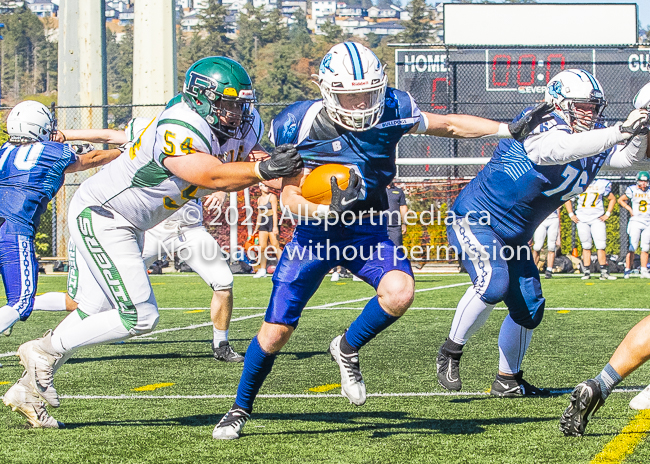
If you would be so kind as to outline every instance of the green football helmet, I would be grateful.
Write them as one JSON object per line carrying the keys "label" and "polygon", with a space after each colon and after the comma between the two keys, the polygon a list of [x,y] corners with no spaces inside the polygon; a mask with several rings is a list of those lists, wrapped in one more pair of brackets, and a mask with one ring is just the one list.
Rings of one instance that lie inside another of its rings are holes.
{"label": "green football helmet", "polygon": [[250,77],[243,67],[234,60],[220,56],[202,58],[194,63],[187,71],[182,93],[183,97],[190,107],[200,115],[210,126],[219,137],[240,139],[244,138],[250,129],[253,121],[253,111],[256,100]]}
{"label": "green football helmet", "polygon": [[640,171],[637,175],[637,181],[650,181],[650,173],[649,173],[646,171]]}

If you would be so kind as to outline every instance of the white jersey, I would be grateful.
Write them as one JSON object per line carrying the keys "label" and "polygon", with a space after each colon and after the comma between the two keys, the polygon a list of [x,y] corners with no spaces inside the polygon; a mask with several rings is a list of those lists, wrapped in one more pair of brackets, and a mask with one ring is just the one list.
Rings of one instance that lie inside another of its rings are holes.
{"label": "white jersey", "polygon": [[605,179],[595,179],[587,188],[587,189],[576,198],[576,215],[581,222],[590,222],[604,215],[605,211],[604,207],[603,198],[607,197],[611,192],[611,182]]}
{"label": "white jersey", "polygon": [[162,163],[165,158],[171,156],[183,156],[196,152],[209,153],[225,163],[245,160],[251,151],[259,142],[263,133],[263,122],[255,109],[251,128],[243,140],[229,139],[222,146],[206,121],[177,96],[168,105],[142,132],[131,148],[93,177],[91,182],[84,182],[75,195],[85,206],[101,205],[115,211],[141,230],[148,230],[180,210],[183,205],[212,192],[211,190],[198,187],[172,174]]}
{"label": "white jersey", "polygon": [[646,226],[650,225],[650,189],[643,191],[636,185],[632,185],[627,188],[625,194],[629,199],[634,213],[629,221],[640,222]]}

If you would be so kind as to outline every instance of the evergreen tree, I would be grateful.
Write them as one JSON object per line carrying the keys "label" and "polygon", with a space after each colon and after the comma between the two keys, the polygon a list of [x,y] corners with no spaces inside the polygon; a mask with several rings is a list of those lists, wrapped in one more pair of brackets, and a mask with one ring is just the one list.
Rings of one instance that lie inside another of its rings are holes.
{"label": "evergreen tree", "polygon": [[199,15],[200,22],[199,31],[201,38],[201,50],[204,56],[227,56],[232,53],[232,44],[230,40],[226,35],[227,30],[225,20],[227,12],[226,9],[219,0],[207,0],[207,8],[203,9]]}
{"label": "evergreen tree", "polygon": [[426,43],[430,41],[430,34],[433,28],[430,22],[431,12],[426,4],[425,0],[411,0],[411,1],[407,8],[411,16],[410,20],[403,22],[405,29],[400,35],[400,41],[407,43]]}
{"label": "evergreen tree", "polygon": [[321,32],[324,34],[323,37],[326,42],[333,45],[334,44],[342,41],[344,36],[343,31],[341,27],[333,23],[328,21],[320,27]]}
{"label": "evergreen tree", "polygon": [[307,56],[309,53],[309,49],[312,44],[312,40],[306,17],[302,9],[299,8],[293,15],[294,23],[290,26],[288,36],[292,45],[299,49],[303,56]]}

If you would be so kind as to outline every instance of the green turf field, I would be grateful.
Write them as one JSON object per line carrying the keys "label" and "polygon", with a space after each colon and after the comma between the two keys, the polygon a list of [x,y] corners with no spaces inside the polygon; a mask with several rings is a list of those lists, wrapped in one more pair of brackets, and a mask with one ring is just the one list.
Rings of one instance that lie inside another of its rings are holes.
{"label": "green turf field", "polygon": [[[211,290],[194,274],[151,277],[162,314],[155,333],[116,345],[100,346],[80,351],[58,373],[55,380],[63,405],[49,412],[68,427],[63,430],[26,430],[23,418],[0,404],[0,463],[127,463],[289,463],[590,463],[638,413],[627,406],[635,391],[613,393],[581,438],[564,438],[558,430],[559,416],[568,403],[568,392],[579,382],[598,373],[628,330],[648,313],[629,309],[649,309],[647,280],[583,281],[574,276],[542,280],[548,307],[544,320],[535,333],[523,367],[530,383],[558,391],[552,397],[537,399],[498,399],[486,395],[498,366],[497,336],[506,311],[494,310],[487,323],[467,345],[461,366],[464,390],[458,395],[447,395],[435,378],[435,354],[448,333],[454,307],[467,288],[468,276],[418,276],[414,308],[361,351],[361,365],[370,398],[363,407],[352,406],[340,394],[338,369],[326,352],[330,341],[350,324],[365,301],[375,293],[365,283],[342,279],[338,284],[326,280],[304,313],[298,330],[280,355],[257,400],[254,414],[239,441],[223,442],[211,439],[212,427],[231,406],[243,366],[214,362],[210,348],[209,305]],[[235,278],[235,307],[230,335],[234,348],[242,353],[259,327],[271,290],[271,280],[239,276]],[[0,337],[0,394],[7,390],[23,371],[16,356],[10,356],[22,342],[37,337],[64,317],[63,313],[34,312],[27,323],[17,323],[11,338]],[[626,379],[620,387],[638,391],[650,382],[650,364]],[[626,463],[650,463],[650,441],[642,440],[625,459]],[[65,290],[65,276],[43,276],[39,283],[39,292]],[[650,427],[647,421],[632,435],[643,438]],[[601,308],[605,311],[588,311],[584,308]]]}

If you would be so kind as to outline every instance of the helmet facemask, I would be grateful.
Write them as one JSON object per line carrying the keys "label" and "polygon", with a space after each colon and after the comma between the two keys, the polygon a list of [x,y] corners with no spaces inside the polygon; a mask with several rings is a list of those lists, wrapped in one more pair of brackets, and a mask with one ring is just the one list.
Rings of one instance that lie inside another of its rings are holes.
{"label": "helmet facemask", "polygon": [[210,105],[210,113],[204,117],[206,121],[217,135],[231,139],[244,139],[252,127],[254,103],[256,102],[254,90],[242,91],[240,96],[234,96],[220,95],[212,90],[206,89],[203,93]]}
{"label": "helmet facemask", "polygon": [[384,75],[382,79],[376,79],[370,84],[361,89],[344,89],[343,85],[337,86],[337,82],[330,84],[322,80],[319,84],[325,107],[330,118],[335,122],[345,128],[354,131],[363,131],[374,127],[382,117],[384,110],[387,76]]}
{"label": "helmet facemask", "polygon": [[[564,99],[559,105],[562,111],[568,118],[568,122],[575,132],[580,132],[592,130],[597,123],[602,124],[603,119],[602,116],[603,111],[608,103],[601,97],[593,96],[588,99]],[[586,113],[586,107],[591,107],[591,118]]]}

